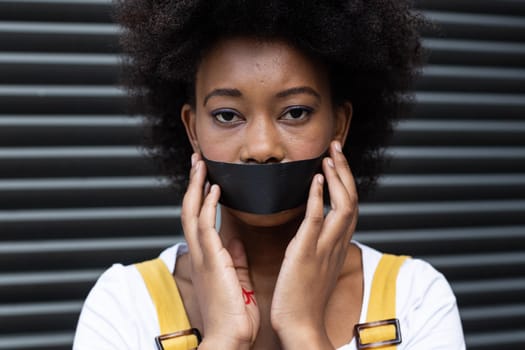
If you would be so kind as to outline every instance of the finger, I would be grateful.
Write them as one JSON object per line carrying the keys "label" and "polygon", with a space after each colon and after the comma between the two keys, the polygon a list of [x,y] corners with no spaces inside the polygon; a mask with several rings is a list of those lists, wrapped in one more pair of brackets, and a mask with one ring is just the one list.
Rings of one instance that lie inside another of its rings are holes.
{"label": "finger", "polygon": [[240,295],[243,299],[245,305],[252,305],[256,306],[257,304],[256,298],[253,285],[249,274],[248,263],[244,247],[242,243],[239,239],[235,238],[228,243],[228,250],[231,256],[234,267],[236,271],[237,275],[241,288]]}
{"label": "finger", "polygon": [[197,235],[198,225],[197,225],[201,207],[203,192],[202,194],[203,188],[202,184],[205,177],[205,171],[202,160],[200,162],[198,155],[194,154],[192,157],[192,161],[193,165],[190,171],[190,179],[188,187],[183,199],[181,214],[181,220],[185,237],[189,247],[190,252],[197,254],[200,250]]}
{"label": "finger", "polygon": [[349,195],[340,177],[335,168],[335,164],[333,158],[328,157],[323,160],[323,170],[328,186],[330,200],[331,210],[342,210],[349,205]]}
{"label": "finger", "polygon": [[294,243],[299,250],[306,252],[311,251],[312,248],[315,249],[323,224],[324,218],[324,209],[323,192],[324,176],[320,174],[316,174],[312,181],[309,192],[305,216],[297,232]]}
{"label": "finger", "polygon": [[350,209],[352,212],[352,230],[349,230],[346,239],[349,240],[354,230],[358,217],[358,195],[355,180],[354,178],[347,160],[342,150],[342,144],[338,141],[333,141],[331,147],[331,153],[334,160],[336,170],[343,184],[347,190],[349,196],[350,202]]}
{"label": "finger", "polygon": [[216,217],[218,201],[220,196],[220,189],[218,185],[212,185],[208,194],[205,198],[203,203],[198,221],[198,240],[203,253],[204,258],[209,260],[215,256],[223,247],[218,234],[215,228],[216,222]]}
{"label": "finger", "polygon": [[339,241],[349,239],[349,232],[353,232],[353,230],[349,231],[351,227],[353,217],[356,209],[339,175],[336,171],[334,161],[330,158],[326,158],[323,162],[323,168],[327,180],[331,204],[331,209],[324,221],[323,234],[318,243],[329,249]]}
{"label": "finger", "polygon": [[354,178],[350,168],[347,160],[342,150],[342,146],[339,141],[335,141],[331,143],[330,151],[330,155],[334,162],[336,171],[351,199],[353,201],[355,197],[355,201],[357,204],[357,191]]}

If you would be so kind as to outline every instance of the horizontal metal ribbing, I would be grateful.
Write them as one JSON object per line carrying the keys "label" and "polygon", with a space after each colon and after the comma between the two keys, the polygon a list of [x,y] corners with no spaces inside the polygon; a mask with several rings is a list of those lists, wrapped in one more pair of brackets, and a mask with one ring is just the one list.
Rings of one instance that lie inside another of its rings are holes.
{"label": "horizontal metal ribbing", "polygon": [[419,202],[401,203],[385,203],[361,204],[359,210],[361,216],[387,215],[430,215],[440,213],[450,213],[455,215],[476,212],[480,213],[493,212],[525,212],[525,200],[503,200],[499,201],[484,201],[442,202],[431,203],[429,202],[423,203]]}
{"label": "horizontal metal ribbing", "polygon": [[509,278],[489,279],[474,281],[451,282],[452,289],[458,294],[462,295],[466,294],[471,295],[480,293],[484,294],[497,293],[505,291],[525,292],[525,278],[521,277],[517,277],[515,278]]}
{"label": "horizontal metal ribbing", "polygon": [[525,95],[517,94],[472,93],[431,92],[417,92],[415,95],[416,104],[413,111],[413,116],[421,118],[442,118],[442,116],[456,118],[485,118],[489,117],[494,119],[513,118],[523,118],[523,111],[525,108]]}
{"label": "horizontal metal ribbing", "polygon": [[525,145],[525,122],[514,120],[480,120],[475,123],[471,121],[461,120],[438,120],[432,119],[422,120],[410,119],[399,122],[396,126],[391,144],[395,146],[406,146],[427,145],[444,146],[448,145],[453,146],[512,146]]}
{"label": "horizontal metal ribbing", "polygon": [[449,269],[453,268],[457,269],[464,268],[479,268],[486,267],[495,268],[504,266],[515,267],[520,265],[525,269],[525,251],[520,251],[518,252],[506,252],[474,254],[451,255],[431,256],[425,256],[424,259],[429,262],[438,269]]}
{"label": "horizontal metal ribbing", "polygon": [[43,285],[64,284],[82,282],[94,282],[103,271],[99,269],[95,270],[88,270],[82,271],[78,270],[74,271],[35,272],[11,273],[4,273],[0,274],[0,290],[7,287],[26,288],[37,285]]}
{"label": "horizontal metal ribbing", "polygon": [[28,334],[4,335],[0,335],[0,349],[12,350],[46,349],[62,350],[71,349],[74,333],[70,331],[68,332],[52,332],[41,334],[34,334],[32,333]]}
{"label": "horizontal metal ribbing", "polygon": [[166,178],[148,177],[106,177],[104,178],[90,178],[76,179],[72,178],[52,179],[18,179],[0,180],[0,193],[15,191],[30,191],[65,190],[82,190],[87,189],[91,190],[104,189],[125,189],[148,188],[164,188],[170,185]]}
{"label": "horizontal metal ribbing", "polygon": [[519,41],[523,40],[523,33],[525,30],[525,22],[524,17],[481,14],[468,14],[451,12],[423,11],[426,18],[438,25],[440,34],[450,38],[482,38],[486,40],[515,40]]}
{"label": "horizontal metal ribbing", "polygon": [[506,331],[510,329],[516,329],[519,324],[525,325],[525,304],[521,303],[510,303],[508,304],[504,304],[485,306],[468,306],[460,309],[460,313],[464,330],[467,334],[471,334],[479,332]]}
{"label": "horizontal metal ribbing", "polygon": [[504,251],[512,252],[525,250],[525,226],[521,225],[509,226],[505,223],[501,226],[475,226],[461,227],[423,228],[396,230],[368,230],[357,231],[353,237],[358,241],[372,246],[383,251],[400,254],[400,253],[415,256],[437,256],[441,254],[473,254],[485,252]]}
{"label": "horizontal metal ribbing", "polygon": [[121,80],[120,75],[120,56],[108,54],[77,54],[67,53],[57,54],[32,52],[27,53],[0,53],[0,72],[3,84],[52,84],[115,85]]}
{"label": "horizontal metal ribbing", "polygon": [[122,56],[115,54],[95,54],[85,53],[81,54],[77,53],[43,53],[35,52],[28,55],[27,51],[23,53],[11,52],[0,52],[0,65],[36,65],[44,67],[49,66],[94,66],[101,67],[108,66],[116,69],[118,64],[121,62]]}
{"label": "horizontal metal ribbing", "polygon": [[427,38],[423,40],[423,47],[430,51],[429,64],[469,65],[496,66],[522,66],[525,58],[525,43],[507,42],[471,40]]}
{"label": "horizontal metal ribbing", "polygon": [[485,94],[481,93],[477,94],[471,93],[441,93],[419,92],[415,95],[418,104],[446,104],[451,108],[456,105],[467,105],[480,107],[484,108],[493,106],[501,108],[510,107],[518,107],[525,108],[525,95],[511,94]]}
{"label": "horizontal metal ribbing", "polygon": [[525,200],[497,200],[477,201],[473,200],[461,201],[415,202],[389,202],[360,204],[360,218],[358,224],[359,230],[376,230],[380,227],[386,229],[407,229],[421,227],[447,227],[480,225],[520,225],[525,224]]}
{"label": "horizontal metal ribbing", "polygon": [[427,147],[421,146],[423,147],[391,147],[387,149],[388,154],[394,157],[411,158],[417,159],[423,157],[428,158],[446,158],[450,159],[457,158],[475,158],[480,160],[494,158],[499,158],[520,159],[525,158],[525,147]]}
{"label": "horizontal metal ribbing", "polygon": [[[497,332],[484,332],[480,334],[468,334],[466,337],[466,342],[468,346],[468,349],[475,350],[498,350],[503,347],[510,346],[522,346],[525,342],[525,332],[521,329],[517,329],[513,330]],[[519,349],[518,347],[515,349]]]}
{"label": "horizontal metal ribbing", "polygon": [[503,318],[519,316],[525,318],[525,304],[510,304],[508,305],[485,306],[471,307],[467,307],[461,310],[461,317],[464,322],[467,322],[480,320],[484,320],[492,318]]}
{"label": "horizontal metal ribbing", "polygon": [[74,52],[97,53],[115,53],[119,51],[118,37],[119,31],[119,27],[113,24],[101,23],[56,23],[5,21],[0,21],[0,51],[23,52]]}
{"label": "horizontal metal ribbing", "polygon": [[100,251],[109,250],[113,251],[118,250],[124,250],[140,248],[148,249],[149,248],[162,249],[170,246],[181,240],[182,237],[163,237],[147,236],[149,237],[129,238],[125,239],[119,238],[80,239],[70,240],[34,240],[30,242],[3,242],[0,248],[0,255],[29,254],[35,254],[70,253],[90,251]]}
{"label": "horizontal metal ribbing", "polygon": [[[395,132],[407,132],[409,131],[425,133],[430,132],[437,132],[444,133],[448,132],[471,133],[481,133],[498,132],[508,134],[521,133],[525,133],[525,121],[484,121],[484,120],[474,123],[468,121],[456,120],[449,120],[445,121],[441,120],[405,120],[398,123],[395,128]],[[0,123],[2,122],[0,118]]]}
{"label": "horizontal metal ribbing", "polygon": [[81,35],[98,35],[113,36],[118,35],[120,31],[118,26],[114,24],[103,24],[99,23],[95,24],[79,23],[51,23],[33,22],[11,21],[0,21],[0,35],[5,34],[27,33],[32,34],[50,34],[73,35],[79,40]]}
{"label": "horizontal metal ribbing", "polygon": [[0,147],[61,146],[112,146],[137,145],[141,143],[146,132],[143,126],[143,119],[138,117],[111,115],[88,115],[84,116],[78,115],[51,116],[39,115],[0,115]]}
{"label": "horizontal metal ribbing", "polygon": [[0,304],[0,318],[5,317],[14,317],[26,316],[30,317],[36,315],[41,315],[65,313],[79,313],[83,302],[81,301],[64,301],[62,302],[32,303],[28,303],[11,305],[4,305]]}
{"label": "horizontal metal ribbing", "polygon": [[125,91],[117,87],[107,86],[43,86],[39,85],[33,86],[25,86],[21,85],[13,86],[8,86],[2,85],[0,88],[0,102],[3,114],[34,114],[38,113],[47,114],[56,114],[60,113],[73,114],[85,114],[89,115],[96,114],[127,114],[129,111],[128,101],[130,100]]}
{"label": "horizontal metal ribbing", "polygon": [[101,22],[111,22],[112,2],[108,0],[2,0],[0,3],[0,20],[50,21]]}
{"label": "horizontal metal ribbing", "polygon": [[[477,280],[470,278],[469,280],[461,281],[450,280],[451,286],[458,300],[460,310],[464,307],[484,306],[515,303],[523,303],[523,296],[525,292],[525,279],[518,274],[513,276],[507,276],[496,278],[493,276],[490,278],[481,278]],[[476,275],[474,270],[470,275]]]}
{"label": "horizontal metal ribbing", "polygon": [[457,228],[438,229],[424,228],[409,230],[387,230],[355,232],[355,238],[360,242],[371,245],[392,242],[397,242],[402,246],[407,243],[412,242],[424,243],[427,242],[433,242],[438,243],[443,242],[453,244],[458,241],[479,240],[490,240],[494,241],[501,240],[510,240],[525,239],[525,226],[497,226],[493,227],[479,227]]}
{"label": "horizontal metal ribbing", "polygon": [[136,176],[138,177],[98,177],[39,179],[30,179],[0,180],[0,210],[10,210],[64,208],[113,207],[123,206],[127,207],[144,206],[174,205],[178,203],[168,180],[154,177]]}
{"label": "horizontal metal ribbing", "polygon": [[78,300],[76,301],[67,301],[18,303],[11,305],[0,305],[0,323],[3,324],[2,330],[4,334],[14,333],[19,332],[21,328],[26,332],[33,332],[41,334],[45,332],[53,331],[74,329],[78,319],[82,305],[82,301]]}
{"label": "horizontal metal ribbing", "polygon": [[137,146],[120,146],[108,147],[100,146],[98,147],[48,147],[20,148],[0,148],[0,160],[9,159],[36,159],[41,158],[45,159],[62,158],[75,158],[77,159],[84,158],[139,158],[145,156]]}
{"label": "horizontal metal ribbing", "polygon": [[416,83],[416,89],[424,91],[445,91],[466,92],[470,91],[489,92],[506,92],[513,93],[525,91],[525,69],[519,68],[502,68],[486,66],[480,67],[440,65],[428,65],[423,68],[421,77]]}
{"label": "horizontal metal ribbing", "polygon": [[124,115],[75,115],[10,115],[0,114],[0,127],[62,127],[66,126],[69,127],[73,126],[80,127],[135,127],[142,126],[143,118],[139,117]]}
{"label": "horizontal metal ribbing", "polygon": [[432,201],[442,200],[495,199],[513,198],[515,199],[525,197],[525,174],[465,174],[461,175],[451,174],[423,174],[419,175],[405,174],[392,174],[383,176],[379,179],[377,189],[366,197],[366,201],[421,201],[425,200]]}
{"label": "horizontal metal ribbing", "polygon": [[385,171],[388,173],[412,174],[426,174],[461,173],[465,174],[482,173],[525,173],[525,147],[463,147],[419,146],[415,146],[397,146],[386,149],[385,154],[392,159]]}
{"label": "horizontal metal ribbing", "polygon": [[180,217],[180,207],[165,207],[147,207],[117,208],[101,208],[79,209],[38,210],[18,211],[0,211],[0,223],[15,222],[23,222],[25,223],[33,221],[43,222],[52,221],[68,221],[89,220],[128,219],[132,220],[136,219],[171,218],[176,218]]}
{"label": "horizontal metal ribbing", "polygon": [[41,98],[48,97],[120,97],[127,95],[123,89],[112,86],[45,86],[38,85],[34,86],[14,85],[4,86],[6,85],[0,85],[0,98],[12,96],[28,97],[37,97]]}
{"label": "horizontal metal ribbing", "polygon": [[[171,236],[153,236],[134,238],[106,239],[102,238],[70,240],[38,240],[28,243],[18,241],[12,242],[4,242],[0,251],[0,270],[12,272],[19,271],[34,271],[45,266],[45,271],[60,270],[64,268],[63,262],[67,261],[77,269],[87,269],[108,266],[117,261],[124,264],[130,264],[140,261],[148,260],[156,257],[166,248],[181,240],[182,236],[175,235]],[[21,255],[26,258],[21,260]]]}
{"label": "horizontal metal ribbing", "polygon": [[62,271],[57,268],[56,271],[43,270],[45,271],[4,272],[0,273],[0,298],[3,304],[17,304],[30,302],[42,302],[72,300],[82,300],[85,298],[97,279],[107,266],[88,269],[74,269]]}
{"label": "horizontal metal ribbing", "polygon": [[500,13],[514,15],[525,15],[525,5],[523,1],[515,0],[500,0],[496,1],[488,0],[418,0],[414,2],[418,8],[425,9],[429,9],[445,11],[470,12],[471,13],[487,13],[491,14],[496,13]]}

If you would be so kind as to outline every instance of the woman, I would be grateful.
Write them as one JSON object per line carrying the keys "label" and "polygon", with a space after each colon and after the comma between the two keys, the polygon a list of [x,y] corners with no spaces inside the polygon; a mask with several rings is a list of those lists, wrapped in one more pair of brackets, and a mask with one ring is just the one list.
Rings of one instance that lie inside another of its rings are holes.
{"label": "woman", "polygon": [[[152,122],[152,148],[182,193],[189,172],[189,179],[182,203],[182,222],[186,242],[163,251],[161,259],[175,280],[184,308],[165,311],[187,315],[191,328],[198,329],[203,339],[198,349],[345,349],[368,348],[357,325],[366,325],[373,279],[382,254],[351,239],[358,219],[358,194],[363,196],[374,183],[382,157],[380,151],[403,104],[405,92],[416,72],[422,54],[416,27],[422,23],[404,0],[362,1],[163,1],[129,0],[118,5],[118,17],[125,29],[122,42],[129,56],[130,88],[140,90]],[[75,349],[155,349],[154,340],[161,333],[153,293],[143,280],[148,275],[136,266],[114,265],[101,277],[85,302],[75,338]],[[421,260],[410,259],[403,262],[395,276],[395,343],[398,349],[464,349],[464,342],[455,299],[444,277]],[[221,225],[215,225],[220,201]],[[284,190],[270,190],[284,184]]]}

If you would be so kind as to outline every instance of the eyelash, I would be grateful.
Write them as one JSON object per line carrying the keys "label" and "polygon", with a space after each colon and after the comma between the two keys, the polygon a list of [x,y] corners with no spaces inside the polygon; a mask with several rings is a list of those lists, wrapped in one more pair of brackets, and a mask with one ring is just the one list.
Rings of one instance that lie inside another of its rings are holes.
{"label": "eyelash", "polygon": [[313,109],[309,107],[303,106],[294,106],[286,109],[282,115],[282,117],[287,116],[290,112],[295,111],[301,111],[301,114],[299,118],[294,118],[286,119],[284,120],[301,121],[309,117],[313,111]]}
{"label": "eyelash", "polygon": [[[222,110],[213,111],[211,114],[215,121],[219,123],[220,124],[227,125],[231,125],[236,123],[241,119],[239,115],[236,111],[227,109],[220,109]],[[231,121],[223,120],[219,120],[219,117],[225,114],[232,114],[233,118],[231,119],[240,119],[238,120]]]}
{"label": "eyelash", "polygon": [[[314,110],[312,108],[304,106],[293,106],[288,108],[281,114],[280,119],[287,121],[302,121],[308,118]],[[221,110],[212,111],[211,115],[217,123],[224,125],[234,125],[239,122],[243,119],[237,111],[229,109],[219,109]],[[294,111],[301,111],[300,117],[296,118],[284,118],[289,114]],[[220,120],[221,116],[223,116],[226,114],[231,114],[232,120]]]}

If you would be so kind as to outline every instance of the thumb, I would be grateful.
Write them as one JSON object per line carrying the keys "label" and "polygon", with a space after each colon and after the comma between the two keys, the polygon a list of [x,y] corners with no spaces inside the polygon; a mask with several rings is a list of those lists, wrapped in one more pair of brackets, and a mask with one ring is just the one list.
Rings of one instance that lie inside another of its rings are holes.
{"label": "thumb", "polygon": [[245,251],[244,247],[241,241],[237,238],[233,238],[229,243],[227,248],[231,256],[233,263],[233,265],[236,271],[238,279],[242,289],[242,295],[244,299],[245,304],[247,305],[252,303],[256,305],[256,301],[254,292],[253,287],[249,273],[247,257]]}

